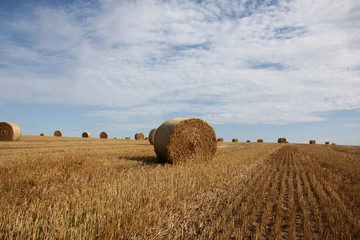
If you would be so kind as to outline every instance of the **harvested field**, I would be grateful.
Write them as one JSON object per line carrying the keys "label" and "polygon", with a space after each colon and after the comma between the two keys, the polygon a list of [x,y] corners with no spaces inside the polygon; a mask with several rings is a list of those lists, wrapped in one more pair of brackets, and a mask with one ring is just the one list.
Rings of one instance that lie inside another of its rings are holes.
{"label": "harvested field", "polygon": [[130,141],[126,140],[41,137],[37,136],[23,136],[18,142],[0,142],[0,239],[52,239],[56,238],[81,239],[267,239],[360,239],[360,147],[333,145],[254,143],[233,143],[219,142],[214,160],[201,163],[186,163],[181,165],[159,164],[153,146],[146,140]]}

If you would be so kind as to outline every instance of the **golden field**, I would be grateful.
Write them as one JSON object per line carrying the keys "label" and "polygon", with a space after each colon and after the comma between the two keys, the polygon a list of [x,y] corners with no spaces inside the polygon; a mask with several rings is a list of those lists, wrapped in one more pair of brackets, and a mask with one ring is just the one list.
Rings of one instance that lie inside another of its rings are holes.
{"label": "golden field", "polygon": [[218,143],[218,150],[214,159],[205,163],[188,163],[181,165],[159,164],[152,145],[146,140],[94,139],[55,137],[22,136],[18,142],[0,142],[0,239],[360,239],[360,147],[352,146],[265,143],[236,143],[224,142]]}

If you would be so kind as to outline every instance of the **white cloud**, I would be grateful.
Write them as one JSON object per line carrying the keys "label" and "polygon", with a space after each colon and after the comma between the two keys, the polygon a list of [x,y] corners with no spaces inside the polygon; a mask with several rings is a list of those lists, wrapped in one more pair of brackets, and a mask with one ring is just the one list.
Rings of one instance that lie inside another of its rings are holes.
{"label": "white cloud", "polygon": [[359,108],[360,102],[360,23],[359,4],[354,1],[280,1],[276,4],[265,0],[261,6],[252,2],[234,1],[230,2],[206,1],[198,4],[192,1],[175,2],[151,1],[110,1],[101,1],[97,9],[77,4],[69,5],[65,8],[47,6],[43,7],[35,6],[27,14],[17,15],[12,19],[2,19],[3,29],[0,39],[0,65],[6,67],[0,67],[0,102],[12,101],[67,104],[104,107],[100,111],[89,113],[90,116],[105,116],[112,122],[140,122],[139,118],[154,121],[173,114],[202,117],[216,123],[246,123],[253,122],[264,123],[320,121],[324,119],[317,116],[318,112]]}

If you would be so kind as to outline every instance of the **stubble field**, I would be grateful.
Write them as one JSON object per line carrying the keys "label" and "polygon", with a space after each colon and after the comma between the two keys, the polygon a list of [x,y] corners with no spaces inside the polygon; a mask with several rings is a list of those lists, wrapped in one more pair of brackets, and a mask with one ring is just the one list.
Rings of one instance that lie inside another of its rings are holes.
{"label": "stubble field", "polygon": [[147,140],[92,139],[24,136],[17,142],[0,142],[0,239],[224,239],[360,239],[360,147],[348,146],[260,143],[218,143],[218,150],[214,159],[206,163],[189,163],[181,165],[159,164],[152,146]]}

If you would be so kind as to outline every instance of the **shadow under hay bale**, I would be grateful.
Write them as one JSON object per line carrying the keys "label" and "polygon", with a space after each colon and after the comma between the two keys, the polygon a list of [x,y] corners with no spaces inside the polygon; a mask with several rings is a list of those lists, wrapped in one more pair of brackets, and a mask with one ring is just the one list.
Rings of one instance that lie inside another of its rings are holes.
{"label": "shadow under hay bale", "polygon": [[16,141],[20,139],[21,135],[21,130],[18,124],[9,122],[0,122],[0,141]]}
{"label": "shadow under hay bale", "polygon": [[217,151],[217,144],[215,131],[208,123],[198,118],[174,118],[164,122],[157,130],[154,144],[155,152],[160,160],[169,162],[174,164],[188,162],[208,161],[212,159]]}
{"label": "shadow under hay bale", "polygon": [[164,161],[162,161],[158,158],[154,156],[147,156],[131,157],[125,156],[127,157],[119,157],[119,160],[125,159],[124,160],[136,161],[141,162],[147,165],[163,165],[167,163]]}

